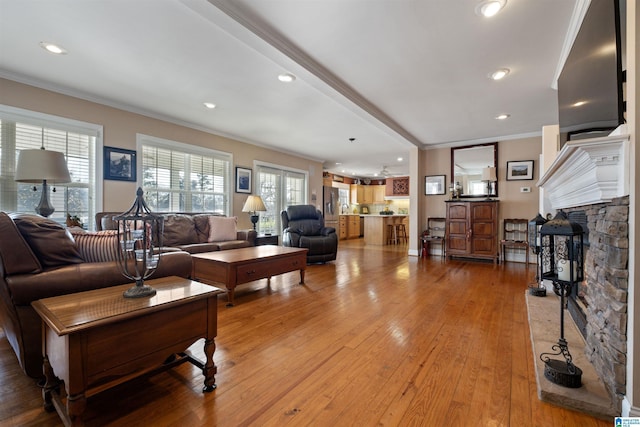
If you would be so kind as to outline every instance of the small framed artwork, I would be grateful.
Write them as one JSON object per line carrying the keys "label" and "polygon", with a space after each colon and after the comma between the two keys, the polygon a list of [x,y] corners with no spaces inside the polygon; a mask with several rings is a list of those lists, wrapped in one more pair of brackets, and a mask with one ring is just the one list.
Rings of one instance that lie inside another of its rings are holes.
{"label": "small framed artwork", "polygon": [[446,188],[445,175],[433,175],[431,176],[425,176],[425,195],[442,195],[446,194]]}
{"label": "small framed artwork", "polygon": [[236,167],[236,187],[235,191],[238,193],[252,193],[251,183],[252,185],[252,169],[245,168],[241,167]]}
{"label": "small framed artwork", "polygon": [[104,179],[110,180],[131,181],[136,182],[136,151],[105,146],[103,154],[104,160]]}
{"label": "small framed artwork", "polygon": [[534,171],[534,160],[528,160],[524,161],[508,161],[507,165],[506,180],[532,180]]}

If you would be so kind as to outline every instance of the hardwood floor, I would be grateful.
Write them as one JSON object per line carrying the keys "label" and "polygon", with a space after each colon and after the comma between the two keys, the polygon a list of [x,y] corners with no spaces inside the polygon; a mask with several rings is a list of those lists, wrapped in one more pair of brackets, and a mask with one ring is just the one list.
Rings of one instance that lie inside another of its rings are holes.
{"label": "hardwood floor", "polygon": [[[537,395],[524,295],[532,269],[527,271],[523,264],[511,263],[497,266],[482,262],[441,261],[439,257],[424,259],[406,256],[406,247],[365,247],[362,240],[340,241],[337,262],[308,266],[304,286],[297,285],[300,275],[296,272],[274,277],[269,288],[264,280],[236,288],[236,307],[225,308],[226,296],[219,296],[219,329],[214,359],[218,367],[217,390],[207,395],[201,392],[203,376],[190,364],[131,382],[89,398],[84,421],[91,426],[121,425],[257,426],[306,425],[329,426],[417,425],[532,426],[609,426],[613,423],[540,402]],[[22,373],[3,333],[0,330],[0,425],[33,426],[61,426],[57,415],[43,411],[39,387]]]}

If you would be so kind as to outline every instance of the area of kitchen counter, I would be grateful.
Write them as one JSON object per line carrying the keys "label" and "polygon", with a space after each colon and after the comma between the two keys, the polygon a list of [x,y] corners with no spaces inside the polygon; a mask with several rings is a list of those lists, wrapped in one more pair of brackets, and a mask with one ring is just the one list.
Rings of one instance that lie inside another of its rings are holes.
{"label": "area of kitchen counter", "polygon": [[383,215],[375,214],[370,215],[364,215],[364,222],[365,226],[364,233],[364,240],[367,245],[384,245],[388,244],[388,225],[397,218],[404,218],[405,225],[408,233],[408,215],[404,214]]}

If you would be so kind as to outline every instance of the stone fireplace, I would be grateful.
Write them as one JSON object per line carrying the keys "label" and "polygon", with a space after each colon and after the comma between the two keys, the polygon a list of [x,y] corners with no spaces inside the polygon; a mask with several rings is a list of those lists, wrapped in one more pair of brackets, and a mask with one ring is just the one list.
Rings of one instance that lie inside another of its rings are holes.
{"label": "stone fireplace", "polygon": [[568,142],[539,182],[553,209],[562,209],[571,217],[584,218],[588,232],[588,241],[585,245],[584,279],[568,302],[568,310],[586,340],[585,354],[605,386],[614,404],[619,410],[626,391],[628,262],[629,255],[628,136],[622,135],[610,137]]}
{"label": "stone fireplace", "polygon": [[618,404],[625,393],[626,364],[628,267],[629,246],[628,241],[628,227],[629,197],[616,198],[610,202],[565,209],[566,213],[585,211],[589,233],[589,244],[585,252],[584,274],[585,278],[568,302],[568,310],[586,340],[585,353],[609,391],[614,402]]}

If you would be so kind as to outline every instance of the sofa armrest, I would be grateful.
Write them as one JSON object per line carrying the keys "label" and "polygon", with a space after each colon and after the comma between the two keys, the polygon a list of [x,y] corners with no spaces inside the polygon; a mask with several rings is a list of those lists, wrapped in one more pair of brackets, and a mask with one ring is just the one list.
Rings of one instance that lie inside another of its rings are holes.
{"label": "sofa armrest", "polygon": [[252,229],[247,229],[243,230],[237,230],[237,240],[245,240],[251,242],[252,247],[253,246],[257,235],[256,231]]}

